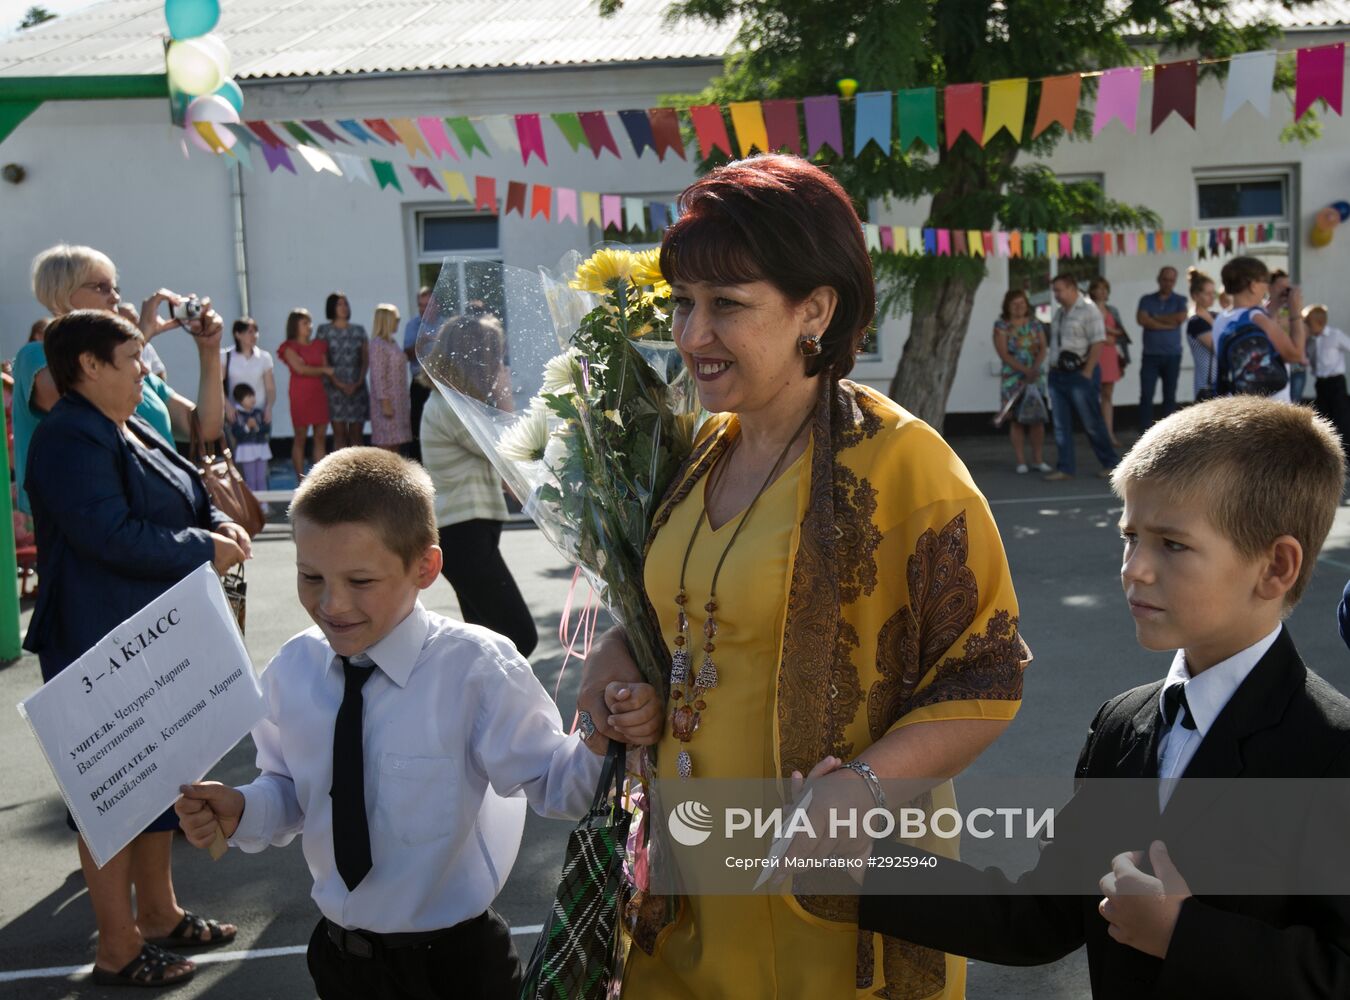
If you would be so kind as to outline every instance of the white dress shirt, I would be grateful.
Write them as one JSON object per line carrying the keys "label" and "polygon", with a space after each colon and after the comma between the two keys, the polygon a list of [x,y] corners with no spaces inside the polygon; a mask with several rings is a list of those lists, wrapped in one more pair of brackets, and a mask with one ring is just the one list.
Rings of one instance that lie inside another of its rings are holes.
{"label": "white dress shirt", "polygon": [[1164,810],[1174,790],[1176,780],[1182,777],[1208,731],[1236,691],[1277,639],[1283,626],[1279,625],[1262,640],[1192,677],[1186,662],[1184,650],[1177,651],[1159,697],[1159,708],[1161,712],[1167,690],[1176,685],[1183,685],[1190,716],[1195,723],[1195,729],[1188,729],[1181,725],[1180,711],[1170,727],[1164,723],[1159,745],[1159,807]]}
{"label": "white dress shirt", "polygon": [[362,689],[365,792],[373,868],[352,892],[335,869],[331,797],[334,726],[344,689],[342,664],[316,626],[283,645],[260,678],[269,714],[253,731],[260,776],[241,790],[247,804],[232,843],[248,853],[286,844],[303,832],[303,851],[314,881],[312,896],[326,918],[344,927],[381,933],[422,932],[446,928],[481,914],[499,893],[515,861],[523,831],[526,801],[547,818],[580,818],[590,806],[603,762],[575,735],[565,736],[557,707],[511,642],[492,632],[426,611],[419,602],[409,616],[365,653],[379,667]]}
{"label": "white dress shirt", "polygon": [[1328,378],[1346,374],[1346,366],[1343,352],[1350,351],[1350,336],[1339,329],[1327,326],[1321,335],[1307,338],[1308,350],[1315,378]]}

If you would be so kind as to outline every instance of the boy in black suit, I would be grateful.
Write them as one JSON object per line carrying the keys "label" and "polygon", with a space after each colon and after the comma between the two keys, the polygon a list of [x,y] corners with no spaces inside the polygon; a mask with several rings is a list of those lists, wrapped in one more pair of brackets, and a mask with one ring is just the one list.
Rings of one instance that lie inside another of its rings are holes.
{"label": "boy in black suit", "polygon": [[[1178,650],[1167,678],[1115,696],[1099,709],[1080,757],[1077,778],[1350,778],[1350,702],[1304,665],[1282,620],[1302,596],[1340,500],[1345,464],[1331,426],[1306,409],[1249,395],[1209,401],[1175,414],[1151,429],[1113,472],[1112,486],[1124,502],[1122,583],[1140,644],[1150,650]],[[1231,824],[1218,820],[1211,783],[1160,781],[1133,797],[1102,789],[1142,783],[1086,782],[1056,819],[1057,836],[1015,888],[1002,874],[939,859],[935,879],[922,884],[943,896],[863,896],[860,926],[994,964],[1029,965],[1054,961],[1086,943],[1094,997],[1350,998],[1350,897],[1333,895],[1193,895],[1185,878],[1215,865],[1287,865],[1303,857],[1304,843],[1279,842],[1273,859],[1248,856]],[[1056,895],[1044,888],[1081,874],[1081,847],[1090,830],[1108,845],[1085,884],[1104,872],[1093,895]],[[871,869],[864,886],[915,884],[915,871]],[[898,844],[877,844],[873,855],[922,853]]]}

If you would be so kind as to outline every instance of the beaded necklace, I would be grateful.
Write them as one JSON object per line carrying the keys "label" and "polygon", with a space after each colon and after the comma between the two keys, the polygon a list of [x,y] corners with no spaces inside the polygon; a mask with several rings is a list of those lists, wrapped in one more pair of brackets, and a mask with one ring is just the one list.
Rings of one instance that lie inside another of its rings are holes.
{"label": "beaded necklace", "polygon": [[[792,446],[806,428],[814,414],[809,412],[786,444],[737,524],[716,565],[709,591],[709,599],[703,608],[708,616],[704,624],[704,656],[700,667],[691,684],[691,663],[688,639],[689,624],[685,606],[688,600],[685,583],[689,559],[704,521],[708,519],[706,509],[696,522],[687,545],[681,569],[679,588],[675,601],[678,606],[677,626],[671,670],[671,728],[673,734],[683,745],[677,756],[677,771],[682,779],[692,777],[692,760],[687,747],[701,723],[702,714],[707,708],[705,695],[719,684],[719,675],[713,656],[718,632],[716,591],[718,578],[729,553],[759,500],[770,486]],[[709,495],[714,496],[730,457],[730,451],[722,460],[717,481],[710,486]],[[739,436],[731,451],[739,444]]]}

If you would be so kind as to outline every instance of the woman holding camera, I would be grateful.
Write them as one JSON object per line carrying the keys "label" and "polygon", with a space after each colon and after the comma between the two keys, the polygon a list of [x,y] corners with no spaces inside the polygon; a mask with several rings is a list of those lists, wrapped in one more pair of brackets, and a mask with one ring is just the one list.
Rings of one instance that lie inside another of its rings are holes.
{"label": "woman holding camera", "polygon": [[[24,647],[38,655],[45,682],[79,659],[107,633],[207,561],[222,572],[249,557],[248,533],[213,506],[198,473],[138,411],[146,390],[141,331],[109,309],[82,309],[66,313],[50,326],[46,341],[48,372],[60,396],[32,438],[26,481],[35,516],[41,586]],[[177,953],[180,949],[221,944],[235,938],[235,926],[198,917],[179,906],[172,881],[171,854],[176,817],[169,809],[100,869],[81,838],[78,850],[99,932],[93,977],[96,984],[150,987],[182,982],[193,975],[196,967]]]}
{"label": "woman holding camera", "polygon": [[[190,438],[193,415],[199,420],[203,441],[221,437],[223,408],[219,346],[224,323],[212,309],[210,300],[183,296],[162,288],[141,303],[139,327],[146,341],[160,334],[181,327],[193,337],[199,356],[198,406],[155,375],[146,373],[144,392],[136,411],[168,444]],[[114,313],[121,301],[115,265],[108,256],[91,247],[60,244],[41,252],[33,262],[33,288],[36,299],[57,318],[77,309],[93,309]],[[29,443],[38,423],[60,397],[47,367],[43,341],[27,344],[16,358],[15,477],[20,486],[20,506],[27,509],[24,481]],[[160,316],[161,307],[168,303],[169,318]]]}

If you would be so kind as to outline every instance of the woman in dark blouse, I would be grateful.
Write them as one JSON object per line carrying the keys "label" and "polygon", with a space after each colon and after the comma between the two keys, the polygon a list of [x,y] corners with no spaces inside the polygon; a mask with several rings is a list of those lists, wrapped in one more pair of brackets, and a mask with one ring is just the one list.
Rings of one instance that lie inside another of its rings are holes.
{"label": "woman in dark blouse", "polygon": [[[250,554],[248,533],[213,507],[198,474],[136,413],[147,369],[141,360],[142,338],[136,327],[108,311],[78,310],[53,321],[44,339],[48,367],[60,397],[32,437],[25,480],[35,518],[41,587],[24,647],[38,654],[45,681],[78,659],[110,630],[208,561],[222,572]],[[94,981],[111,985],[167,985],[193,976],[195,965],[163,946],[175,949],[222,943],[235,937],[235,926],[201,919],[178,906],[171,877],[171,840],[176,821],[171,808],[99,870],[80,838],[79,853],[99,929]]]}

